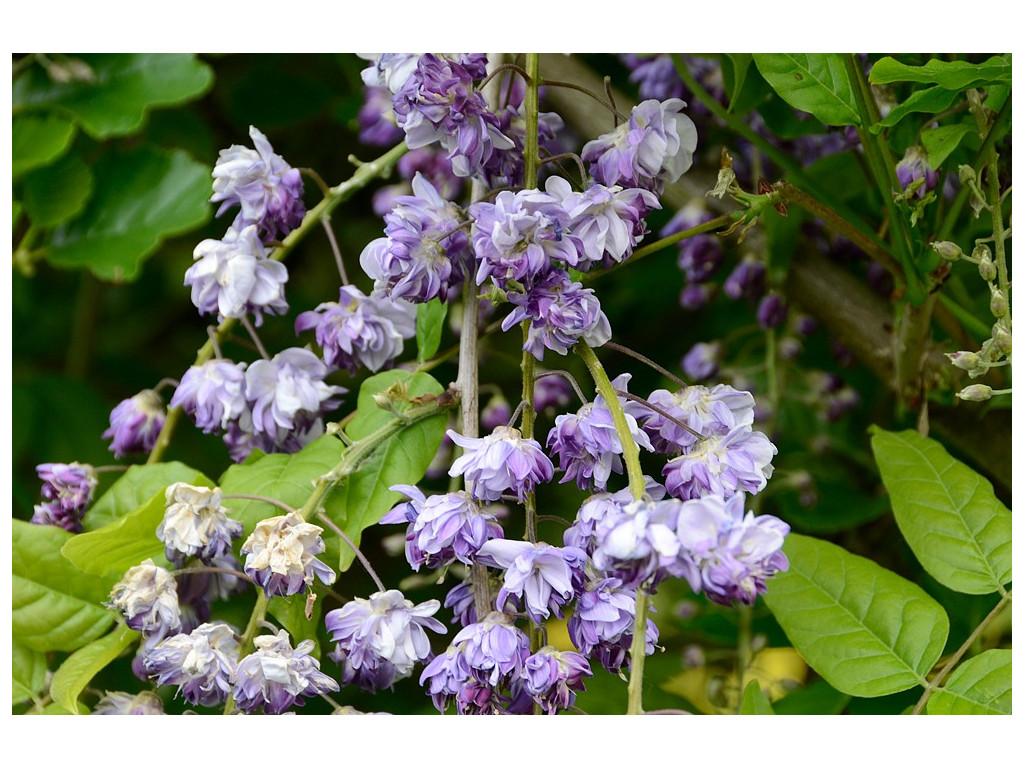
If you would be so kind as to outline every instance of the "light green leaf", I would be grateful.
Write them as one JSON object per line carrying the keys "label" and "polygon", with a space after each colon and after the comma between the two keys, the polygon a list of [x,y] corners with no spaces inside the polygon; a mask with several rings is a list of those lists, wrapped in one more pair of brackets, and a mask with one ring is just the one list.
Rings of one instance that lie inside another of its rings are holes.
{"label": "light green leaf", "polygon": [[180,462],[167,462],[150,465],[133,465],[93,504],[83,519],[83,525],[86,531],[98,530],[138,509],[151,500],[155,493],[162,493],[171,483],[182,482],[197,486],[213,487],[213,482],[200,472]]}
{"label": "light green leaf", "polygon": [[437,298],[424,304],[419,304],[417,308],[416,321],[417,359],[422,362],[430,358],[437,352],[440,342],[448,309],[448,305]]}
{"label": "light green leaf", "polygon": [[116,281],[133,280],[138,276],[143,260],[154,252],[166,238],[189,231],[204,223],[212,213],[207,200],[210,194],[210,168],[191,159],[182,150],[166,150],[144,145],[127,152],[112,152],[102,156],[94,168],[97,181],[94,195],[82,216],[65,228],[56,231],[47,250],[47,257],[55,266],[88,268],[101,278]]}
{"label": "light green leaf", "polygon": [[921,66],[913,66],[902,63],[891,57],[882,58],[873,65],[869,75],[869,82],[873,84],[885,84],[895,82],[910,82],[930,84],[937,84],[947,89],[956,91],[999,83],[1010,85],[1012,80],[1012,70],[1010,56],[994,56],[984,62],[977,64],[961,61],[950,62],[934,59]]}
{"label": "light green leaf", "polygon": [[24,203],[26,211],[36,226],[49,228],[69,220],[80,213],[84,209],[93,189],[93,177],[90,168],[78,154],[72,152],[51,164],[29,173],[24,180]]}
{"label": "light green leaf", "polygon": [[99,672],[116,659],[134,642],[140,637],[139,633],[122,625],[109,634],[79,649],[66,659],[54,674],[50,689],[52,700],[67,710],[73,712],[77,710],[77,700],[82,691]]}
{"label": "light green leaf", "polygon": [[949,455],[940,443],[911,430],[895,433],[872,427],[872,447],[883,481],[890,495],[895,519],[908,544],[927,572],[947,588],[968,594],[985,594],[1002,590],[1011,579],[1011,513],[996,497],[989,481]]}
{"label": "light green leaf", "polygon": [[[75,713],[66,709],[62,706],[55,703],[50,703],[40,712],[31,711],[27,714],[36,715],[43,715],[47,716],[60,715],[73,715]],[[77,710],[77,714],[82,715],[89,715],[90,711],[87,706],[82,703],[78,703]]]}
{"label": "light green leaf", "polygon": [[753,57],[759,71],[779,95],[793,107],[810,113],[827,125],[860,125],[853,89],[841,54],[824,54],[754,53]]}
{"label": "light green leaf", "polygon": [[16,113],[29,109],[53,110],[72,114],[92,137],[101,139],[133,133],[140,129],[149,109],[182,104],[197,98],[207,91],[213,82],[213,70],[190,53],[122,53],[118,54],[84,54],[79,57],[93,70],[96,78],[91,82],[58,83],[50,79],[41,67],[32,67],[13,81],[13,104]]}
{"label": "light green leaf", "polygon": [[760,685],[756,680],[752,680],[747,685],[744,691],[739,714],[742,715],[774,715],[775,713],[771,704],[761,689]]}
{"label": "light green leaf", "polygon": [[735,111],[743,90],[749,68],[753,61],[753,54],[745,53],[739,54],[725,54],[726,58],[731,66],[723,68],[723,74],[726,74],[726,84],[729,97],[729,104],[728,111]]}
{"label": "light green leaf", "polygon": [[20,520],[12,520],[12,637],[35,651],[74,650],[103,635],[114,621],[114,614],[100,604],[110,597],[102,580],[82,572],[60,554],[60,548],[74,535],[53,526],[34,525]]}
{"label": "light green leaf", "polygon": [[790,561],[789,571],[778,574],[769,582],[765,600],[792,644],[810,665],[833,687],[852,696],[878,697],[926,684],[925,677],[943,650],[949,629],[949,619],[940,605],[916,585],[870,561],[825,541],[790,533],[783,548]]}
{"label": "light green leaf", "polygon": [[927,154],[929,165],[933,168],[939,168],[957,147],[965,136],[976,129],[968,123],[961,123],[953,125],[941,126],[921,133],[921,143]]}
{"label": "light green leaf", "polygon": [[317,635],[322,611],[322,601],[324,589],[318,580],[311,588],[317,597],[311,608],[311,619],[306,619],[305,610],[308,592],[303,592],[285,597],[276,597],[268,602],[268,611],[292,637],[293,646],[307,639],[313,641],[315,645],[313,655],[319,658],[319,643]]}
{"label": "light green leaf", "polygon": [[390,411],[380,408],[374,400],[374,396],[381,394],[396,385],[402,387],[408,397],[435,396],[443,392],[443,388],[431,375],[424,373],[413,374],[399,368],[374,375],[363,382],[358,393],[356,413],[344,431],[352,441],[363,439],[392,421],[396,417]]}
{"label": "light green leaf", "polygon": [[985,715],[1012,714],[1012,651],[1003,649],[991,649],[962,663],[952,674],[944,686],[934,691],[927,704],[926,710],[929,715]]}
{"label": "light green leaf", "polygon": [[12,122],[12,164],[13,176],[15,180],[28,171],[51,163],[63,154],[70,147],[76,131],[75,123],[67,117],[56,114],[15,115]]}
{"label": "light green leaf", "polygon": [[42,692],[46,685],[47,662],[45,654],[27,647],[14,640],[12,644],[12,699],[15,704],[34,698]]}
{"label": "light green leaf", "polygon": [[870,127],[872,133],[877,134],[885,127],[890,127],[895,125],[906,116],[912,113],[940,114],[949,108],[962,97],[959,92],[946,89],[940,86],[934,86],[929,88],[916,91],[901,103],[893,107],[884,118]]}

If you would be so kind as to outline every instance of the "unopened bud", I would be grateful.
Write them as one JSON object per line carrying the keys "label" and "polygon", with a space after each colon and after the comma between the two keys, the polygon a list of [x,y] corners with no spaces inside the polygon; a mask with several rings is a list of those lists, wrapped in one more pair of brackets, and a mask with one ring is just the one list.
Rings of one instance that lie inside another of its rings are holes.
{"label": "unopened bud", "polygon": [[953,366],[966,371],[970,371],[980,366],[981,360],[977,353],[966,351],[959,351],[951,354],[945,354]]}
{"label": "unopened bud", "polygon": [[1009,310],[1008,303],[1004,294],[1001,290],[993,288],[990,303],[990,309],[993,315],[997,318],[1001,318],[1005,317]]}
{"label": "unopened bud", "polygon": [[1000,355],[1010,355],[1012,351],[1012,334],[1002,327],[997,326],[994,331],[992,339],[994,348]]}
{"label": "unopened bud", "polygon": [[984,258],[978,262],[978,270],[981,277],[988,282],[995,280],[997,273],[996,266],[992,260],[988,258]]}
{"label": "unopened bud", "polygon": [[958,169],[959,181],[963,184],[976,181],[977,176],[973,168],[968,165],[960,165]]}
{"label": "unopened bud", "polygon": [[941,258],[951,262],[956,261],[964,256],[962,249],[954,243],[949,241],[940,241],[932,244],[932,247]]}
{"label": "unopened bud", "polygon": [[961,391],[957,393],[957,397],[963,400],[972,401],[984,401],[990,399],[992,395],[992,387],[982,384],[974,384],[966,387]]}

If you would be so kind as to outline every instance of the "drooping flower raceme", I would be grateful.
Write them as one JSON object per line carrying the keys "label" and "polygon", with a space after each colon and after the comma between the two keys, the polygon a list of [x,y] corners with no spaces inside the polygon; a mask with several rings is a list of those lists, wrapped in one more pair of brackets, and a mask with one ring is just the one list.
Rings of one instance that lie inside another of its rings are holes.
{"label": "drooping flower raceme", "polygon": [[564,607],[578,596],[584,580],[584,568],[587,562],[587,553],[576,547],[554,547],[548,544],[509,540],[494,539],[483,545],[477,554],[476,562],[505,569],[503,585],[496,598],[496,608],[503,610],[506,602],[513,598],[517,607],[521,606],[532,621],[539,625],[552,615],[561,618]]}
{"label": "drooping flower raceme", "polygon": [[510,617],[501,612],[491,612],[481,621],[463,628],[453,639],[452,645],[463,644],[462,653],[471,677],[480,683],[496,688],[504,682],[520,677],[526,659],[530,654],[529,638],[523,631],[514,626]]}
{"label": "drooping flower raceme", "polygon": [[245,377],[246,363],[221,359],[212,359],[198,366],[193,366],[185,373],[170,402],[171,407],[181,407],[205,433],[217,433],[228,429],[229,425],[238,421],[248,408],[245,396]]}
{"label": "drooping flower raceme", "polygon": [[179,630],[181,623],[175,578],[169,571],[156,565],[148,558],[139,565],[128,569],[123,578],[112,589],[108,606],[121,612],[124,616],[128,627],[141,632],[149,639],[156,641]]}
{"label": "drooping flower raceme", "polygon": [[234,561],[230,542],[242,534],[242,523],[228,517],[229,510],[221,505],[223,497],[220,489],[193,486],[180,482],[168,486],[165,492],[166,507],[164,516],[156,531],[157,538],[165,543],[165,553],[169,561],[181,567],[187,557],[196,557],[208,565],[227,560]]}
{"label": "drooping flower raceme", "polygon": [[418,571],[421,566],[439,568],[457,560],[471,566],[475,554],[488,540],[503,537],[503,530],[491,512],[477,503],[468,492],[460,491],[427,497],[416,486],[396,485],[389,490],[398,491],[408,496],[409,500],[398,505],[379,521],[383,524],[408,523],[406,538],[406,557],[413,570]]}
{"label": "drooping flower raceme", "polygon": [[[617,514],[623,507],[633,501],[632,493],[628,487],[614,493],[600,492],[593,494],[582,503],[574,521],[563,534],[563,541],[566,546],[578,547],[591,555],[598,544],[596,534],[600,522],[607,514]],[[666,494],[664,486],[644,474],[646,497],[656,501],[663,499]]]}
{"label": "drooping flower raceme", "polygon": [[416,303],[424,303],[436,298],[446,301],[450,294],[457,293],[464,278],[468,253],[468,235],[462,228],[464,221],[462,211],[458,206],[443,199],[431,183],[418,172],[412,182],[414,194],[397,197],[393,210],[385,216],[385,237],[375,239],[366,246],[360,256],[360,264],[365,273],[375,281],[375,290],[387,294],[393,299],[403,299]]}
{"label": "drooping flower raceme", "polygon": [[334,582],[336,575],[333,570],[315,556],[324,551],[325,545],[321,537],[322,528],[306,522],[295,512],[286,515],[264,519],[257,524],[253,532],[241,547],[241,553],[247,555],[244,565],[244,572],[263,588],[268,597],[296,594],[311,586],[315,576],[328,585]]}
{"label": "drooping flower raceme", "polygon": [[250,125],[249,133],[256,149],[235,145],[221,151],[213,172],[213,195],[210,202],[220,202],[218,217],[235,204],[241,207],[232,227],[239,230],[251,225],[255,226],[264,242],[282,238],[301,223],[306,210],[302,200],[303,188],[301,174],[275,153],[266,136]]}
{"label": "drooping flower raceme", "polygon": [[554,470],[551,460],[546,456],[537,441],[523,438],[519,430],[509,427],[500,427],[484,438],[467,438],[449,429],[446,434],[458,445],[464,449],[464,454],[455,461],[449,471],[451,477],[465,476],[466,486],[471,486],[473,497],[485,501],[497,501],[505,491],[510,491],[522,502],[536,484],[550,481]]}
{"label": "drooping flower raceme", "polygon": [[583,678],[593,675],[588,661],[580,654],[570,651],[560,651],[552,646],[545,646],[529,657],[524,664],[523,678],[525,690],[538,702],[546,713],[552,715],[569,708],[574,704],[577,692],[585,689]]}
{"label": "drooping flower raceme", "polygon": [[176,685],[185,700],[194,705],[210,707],[225,703],[231,690],[231,681],[238,663],[239,646],[233,628],[223,622],[201,624],[188,634],[181,633],[167,638],[145,652],[144,661],[147,674],[156,679],[157,685]]}
{"label": "drooping flower raceme", "polygon": [[[616,578],[599,578],[586,584],[568,621],[568,630],[572,642],[583,655],[598,660],[609,672],[618,673],[624,664],[629,665],[631,661],[629,655],[635,618],[636,590],[623,585],[621,580]],[[645,632],[645,655],[653,654],[659,635],[656,624],[648,617]]]}
{"label": "drooping flower raceme", "polygon": [[324,361],[329,365],[355,373],[359,364],[376,373],[401,354],[405,340],[415,335],[415,305],[402,300],[394,300],[384,295],[365,295],[355,286],[341,286],[339,302],[324,302],[314,310],[301,313],[295,323],[296,334],[313,328],[318,345],[323,349]]}
{"label": "drooping flower raceme", "polygon": [[702,588],[712,601],[726,605],[736,601],[752,606],[758,595],[766,591],[766,580],[777,573],[788,569],[788,559],[781,549],[790,526],[773,515],[755,516],[752,511],[744,515],[745,499],[744,493],[736,493],[727,499],[716,493],[683,502],[678,519],[677,533],[682,548],[698,567]]}
{"label": "drooping flower raceme", "polygon": [[257,326],[262,325],[262,314],[281,315],[289,310],[284,294],[284,285],[288,279],[287,269],[283,263],[269,258],[263,244],[258,237],[255,224],[239,229],[229,228],[222,240],[207,239],[200,242],[194,250],[194,263],[185,273],[184,285],[191,287],[191,300],[201,314],[217,314],[219,318],[243,318],[252,312]]}
{"label": "drooping flower raceme", "polygon": [[326,614],[325,623],[332,640],[338,644],[330,657],[342,664],[342,685],[352,682],[369,691],[391,688],[394,682],[410,676],[415,664],[426,660],[431,652],[427,629],[444,635],[447,631],[443,624],[432,616],[440,607],[438,600],[429,600],[416,606],[397,589],[374,593],[367,599],[357,598]]}
{"label": "drooping flower raceme", "polygon": [[240,661],[233,678],[232,694],[239,710],[250,714],[262,710],[264,714],[280,714],[295,706],[303,706],[304,699],[339,690],[337,682],[320,670],[318,660],[311,654],[315,645],[312,640],[303,640],[293,650],[286,630],[281,630],[275,635],[262,635],[254,639],[255,651]]}
{"label": "drooping flower raceme", "polygon": [[631,110],[630,119],[611,132],[587,143],[583,148],[581,156],[595,181],[606,186],[638,187],[658,192],[664,182],[674,182],[690,167],[697,142],[696,128],[692,120],[681,111],[686,105],[681,99],[668,99],[662,102],[652,99],[642,102]]}
{"label": "drooping flower raceme", "polygon": [[164,424],[166,413],[162,400],[154,390],[146,389],[118,404],[110,414],[110,427],[101,435],[105,439],[112,439],[110,449],[117,459],[129,453],[147,453],[151,451]]}

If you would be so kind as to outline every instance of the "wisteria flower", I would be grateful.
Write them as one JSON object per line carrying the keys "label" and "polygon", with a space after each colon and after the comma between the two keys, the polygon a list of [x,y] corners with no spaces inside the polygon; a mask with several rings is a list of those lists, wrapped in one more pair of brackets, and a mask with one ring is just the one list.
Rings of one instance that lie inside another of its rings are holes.
{"label": "wisteria flower", "polygon": [[341,286],[339,302],[324,302],[314,310],[301,313],[295,321],[295,333],[313,329],[327,364],[355,373],[360,364],[375,373],[403,353],[404,340],[414,336],[416,311],[414,304],[380,295],[367,296],[354,286]]}
{"label": "wisteria flower", "polygon": [[724,291],[730,298],[735,299],[745,298],[753,300],[757,300],[763,293],[765,288],[766,272],[764,264],[752,256],[747,256],[739,262],[726,279],[723,287]]}
{"label": "wisteria flower", "polygon": [[183,376],[170,401],[171,407],[180,407],[191,417],[198,428],[209,434],[227,430],[230,424],[238,421],[248,408],[245,396],[245,363],[235,363],[229,360],[214,359],[197,366],[192,366]]}
{"label": "wisteria flower", "polygon": [[331,657],[343,665],[342,684],[354,682],[366,690],[373,691],[392,687],[394,682],[410,676],[415,664],[426,660],[430,653],[430,641],[425,629],[444,634],[448,631],[441,622],[432,617],[440,607],[438,600],[429,600],[416,606],[397,589],[374,593],[367,599],[357,598],[326,614],[324,623],[337,645]]}
{"label": "wisteria flower", "polygon": [[[717,271],[723,259],[723,251],[720,238],[712,235],[703,234],[687,238],[680,243],[679,248],[678,265],[691,283],[702,283],[710,279]],[[712,216],[702,201],[694,200],[683,206],[660,232],[662,238],[690,229],[711,220]]]}
{"label": "wisteria flower", "polygon": [[471,486],[473,497],[485,501],[498,501],[506,491],[511,491],[522,503],[527,493],[532,492],[536,484],[550,481],[555,469],[537,441],[523,438],[519,430],[509,427],[500,427],[484,438],[467,438],[449,429],[446,434],[465,451],[452,465],[449,474],[452,478],[464,475],[467,486]]}
{"label": "wisteria flower", "polygon": [[223,495],[220,489],[193,486],[180,482],[168,486],[165,492],[166,507],[164,516],[156,531],[156,535],[165,545],[167,559],[178,566],[182,565],[187,557],[195,556],[208,565],[212,565],[215,561],[235,563],[231,548],[232,540],[242,535],[242,523],[228,517],[229,510],[221,505]]}
{"label": "wisteria flower", "polygon": [[561,548],[542,543],[494,539],[483,545],[477,555],[477,562],[505,570],[502,587],[496,599],[496,607],[501,611],[512,597],[517,605],[521,605],[532,621],[539,625],[552,615],[561,619],[564,606],[576,598],[583,584],[587,553],[578,548],[569,546]]}
{"label": "wisteria flower", "polygon": [[117,691],[107,691],[92,711],[91,715],[164,715],[163,703],[159,696],[151,691],[143,691],[137,694],[133,694]]}
{"label": "wisteria flower", "polygon": [[620,578],[625,586],[655,585],[667,575],[693,578],[693,564],[679,557],[680,544],[675,533],[681,503],[675,499],[657,501],[641,499],[610,510],[597,522],[594,537],[597,543],[592,554],[593,567],[609,576]]}
{"label": "wisteria flower", "polygon": [[127,570],[123,578],[112,589],[108,606],[124,614],[127,626],[156,641],[171,633],[176,633],[181,627],[177,588],[174,576],[167,570],[158,566],[150,558]]}
{"label": "wisteria flower", "polygon": [[718,371],[720,361],[722,354],[722,346],[720,342],[698,342],[685,354],[681,362],[681,367],[686,376],[697,382],[706,380],[715,375]]}
{"label": "wisteria flower", "polygon": [[55,505],[65,512],[74,512],[80,517],[91,501],[99,480],[92,465],[73,462],[69,464],[59,463],[43,463],[35,468],[42,483],[41,494],[45,502]]}
{"label": "wisteria flower", "polygon": [[[641,404],[631,402],[626,407],[640,422],[656,451],[670,455],[685,451],[698,442],[706,435],[727,432],[738,426],[749,426],[753,424],[755,400],[749,392],[739,391],[728,385],[720,384],[711,387],[692,385],[673,392],[662,389],[656,390],[647,398],[648,402],[664,413],[659,413]],[[664,414],[672,416],[675,420],[667,418]]]}
{"label": "wisteria flower", "polygon": [[154,390],[147,389],[128,399],[121,401],[110,414],[110,427],[103,433],[102,438],[112,440],[110,447],[116,458],[132,453],[147,453],[151,451],[164,424],[166,413],[162,400]]}
{"label": "wisteria flower", "polygon": [[697,442],[682,455],[667,462],[663,470],[666,488],[671,495],[684,500],[698,498],[710,493],[730,496],[738,491],[756,493],[762,491],[774,470],[771,462],[778,450],[763,433],[752,430],[748,424],[739,424],[726,431],[713,432]]}
{"label": "wisteria flower", "polygon": [[157,685],[176,685],[184,699],[191,704],[210,707],[225,703],[231,691],[231,680],[238,663],[239,644],[235,637],[234,631],[228,624],[218,623],[203,623],[188,634],[183,633],[166,638],[145,653],[144,662],[148,675],[156,679]]}
{"label": "wisteria flower", "polygon": [[582,678],[592,676],[590,665],[584,657],[578,653],[570,651],[560,651],[552,646],[545,646],[529,657],[525,662],[523,676],[525,690],[538,702],[546,713],[552,715],[569,708],[574,704],[577,691],[586,690]]}
{"label": "wisteria flower", "polygon": [[295,512],[286,515],[264,519],[257,524],[253,532],[241,547],[241,553],[247,555],[244,565],[244,572],[263,588],[268,597],[296,594],[311,586],[315,576],[328,585],[334,582],[336,575],[333,570],[315,557],[324,551],[325,545],[321,536],[322,528],[306,522]]}
{"label": "wisteria flower", "polygon": [[[591,555],[598,543],[596,535],[600,521],[609,514],[616,514],[633,500],[632,493],[628,487],[614,493],[600,492],[593,494],[582,503],[574,521],[563,534],[563,541],[566,546],[578,547]],[[655,501],[663,499],[666,493],[664,486],[646,475],[644,475],[646,497]]]}
{"label": "wisteria flower", "polygon": [[[636,590],[625,586],[619,578],[601,578],[587,583],[568,621],[568,629],[572,642],[583,655],[598,660],[609,672],[618,673],[624,664],[629,665],[629,656],[635,619]],[[645,656],[654,652],[659,635],[655,622],[648,617],[645,629]]]}
{"label": "wisteria flower", "polygon": [[286,631],[282,630],[275,635],[262,635],[254,639],[255,651],[239,662],[232,680],[232,694],[239,710],[250,714],[262,709],[264,714],[280,714],[295,706],[304,706],[304,699],[339,690],[338,683],[320,670],[318,660],[311,654],[315,645],[312,640],[304,640],[293,649]]}
{"label": "wisteria flower", "polygon": [[362,58],[373,63],[361,71],[361,78],[366,86],[385,88],[392,93],[397,93],[409,77],[416,69],[420,53],[363,53],[357,55]]}
{"label": "wisteria flower", "polygon": [[902,189],[906,190],[912,183],[920,179],[920,184],[914,193],[919,198],[924,198],[928,192],[936,188],[938,181],[938,172],[932,168],[928,161],[925,151],[920,146],[911,146],[906,151],[903,158],[897,163],[895,169],[898,181]]}
{"label": "wisteria flower", "polygon": [[393,96],[389,88],[374,85],[366,88],[364,96],[364,102],[357,115],[359,130],[358,138],[362,143],[378,146],[393,146],[403,139],[404,133],[395,121],[392,105]]}
{"label": "wisteria flower", "polygon": [[525,660],[530,654],[529,639],[525,633],[513,625],[510,617],[503,613],[495,611],[490,613],[480,622],[465,627],[453,638],[452,645],[462,644],[462,653],[471,677],[481,683],[493,687],[521,676]]}
{"label": "wisteria flower", "polygon": [[452,609],[453,615],[452,624],[457,624],[464,627],[477,622],[474,588],[471,580],[462,582],[451,589],[444,600],[444,607]]}

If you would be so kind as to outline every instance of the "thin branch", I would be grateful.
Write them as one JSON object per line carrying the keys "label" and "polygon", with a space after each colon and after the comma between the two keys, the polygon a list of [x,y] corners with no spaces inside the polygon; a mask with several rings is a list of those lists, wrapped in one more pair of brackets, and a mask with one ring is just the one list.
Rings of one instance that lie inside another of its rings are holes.
{"label": "thin branch", "polygon": [[602,346],[630,356],[642,362],[657,371],[682,387],[690,386],[686,382],[657,363],[638,352],[622,345],[609,341]]}
{"label": "thin branch", "polygon": [[585,396],[575,378],[567,371],[559,369],[557,370],[546,371],[536,374],[534,378],[537,379],[548,376],[558,375],[567,380],[581,401],[584,405],[589,404],[589,400]]}
{"label": "thin branch", "polygon": [[249,334],[259,353],[266,361],[271,359],[259,338],[254,327],[246,314],[240,318],[240,322]]}
{"label": "thin branch", "polygon": [[387,590],[375,571],[361,551],[349,537],[323,512],[318,512],[319,519],[350,547],[365,569],[377,586],[379,592],[386,592]]}

